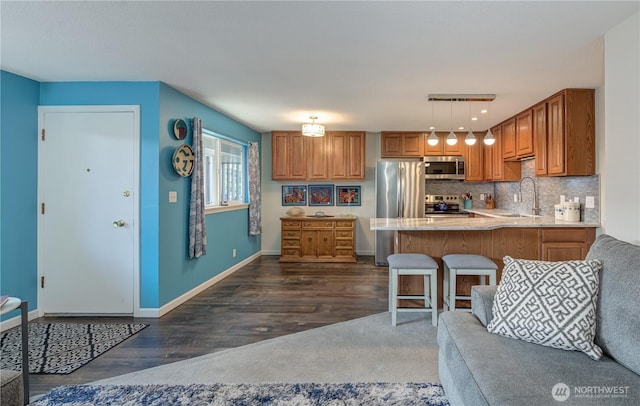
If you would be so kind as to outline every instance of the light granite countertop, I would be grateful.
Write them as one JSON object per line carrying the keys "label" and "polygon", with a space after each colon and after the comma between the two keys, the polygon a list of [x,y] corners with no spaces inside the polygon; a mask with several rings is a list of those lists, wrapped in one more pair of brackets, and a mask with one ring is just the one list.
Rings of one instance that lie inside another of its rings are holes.
{"label": "light granite countertop", "polygon": [[[530,228],[553,227],[582,227],[595,228],[600,227],[600,223],[572,222],[557,220],[553,217],[542,216],[510,217],[497,217],[497,213],[494,208],[494,213],[495,217],[470,218],[461,216],[459,217],[431,218],[370,218],[370,230],[428,231],[439,230],[490,230],[509,227],[514,228],[520,228],[525,227]],[[467,210],[470,212],[476,212],[481,215],[480,210]]]}

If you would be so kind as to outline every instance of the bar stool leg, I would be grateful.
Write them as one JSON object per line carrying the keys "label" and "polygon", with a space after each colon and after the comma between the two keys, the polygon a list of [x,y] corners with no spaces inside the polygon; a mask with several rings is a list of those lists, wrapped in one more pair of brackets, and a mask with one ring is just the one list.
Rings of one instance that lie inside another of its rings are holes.
{"label": "bar stool leg", "polygon": [[428,274],[425,274],[423,277],[424,283],[423,281],[424,289],[424,306],[425,308],[429,308],[431,304],[431,299],[428,295],[430,294],[429,278],[430,278]]}
{"label": "bar stool leg", "polygon": [[452,311],[456,311],[456,284],[457,274],[456,269],[449,269],[449,309]]}
{"label": "bar stool leg", "polygon": [[448,298],[449,290],[449,270],[446,264],[447,263],[443,263],[444,270],[443,285],[443,311],[445,311],[449,310],[449,296]]}
{"label": "bar stool leg", "polygon": [[437,282],[436,284],[437,276],[437,269],[432,272],[431,276],[433,279],[431,285],[431,297],[432,319],[432,324],[434,327],[437,326],[438,313],[437,308]]}
{"label": "bar stool leg", "polygon": [[397,301],[398,283],[398,270],[394,268],[395,269],[391,269],[391,286],[392,290],[390,299],[391,309],[392,322],[392,326],[396,326],[397,307],[398,305]]}

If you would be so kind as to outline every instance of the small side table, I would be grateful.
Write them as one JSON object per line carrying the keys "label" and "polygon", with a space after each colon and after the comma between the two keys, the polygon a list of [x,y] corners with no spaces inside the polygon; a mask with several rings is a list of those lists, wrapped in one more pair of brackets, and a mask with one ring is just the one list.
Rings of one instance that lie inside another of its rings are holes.
{"label": "small side table", "polygon": [[8,301],[4,305],[0,307],[0,315],[2,315],[19,308],[21,309],[21,324],[22,346],[22,371],[23,379],[24,401],[25,405],[29,404],[29,362],[28,339],[28,302],[15,297],[10,297]]}

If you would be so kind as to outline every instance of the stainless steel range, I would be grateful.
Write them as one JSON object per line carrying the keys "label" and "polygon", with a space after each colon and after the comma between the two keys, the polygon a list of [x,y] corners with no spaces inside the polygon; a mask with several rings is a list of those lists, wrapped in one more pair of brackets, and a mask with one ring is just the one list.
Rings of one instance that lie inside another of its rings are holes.
{"label": "stainless steel range", "polygon": [[468,216],[467,212],[461,210],[460,199],[459,195],[433,195],[427,194],[425,197],[425,217],[444,217],[448,216],[453,217],[464,216]]}

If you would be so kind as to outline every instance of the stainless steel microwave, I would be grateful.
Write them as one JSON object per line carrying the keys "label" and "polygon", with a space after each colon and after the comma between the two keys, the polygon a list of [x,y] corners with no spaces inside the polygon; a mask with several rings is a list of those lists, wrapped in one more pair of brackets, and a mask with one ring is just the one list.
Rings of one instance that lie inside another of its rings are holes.
{"label": "stainless steel microwave", "polygon": [[423,158],[425,170],[425,179],[442,179],[465,180],[465,160],[463,156],[426,156]]}

